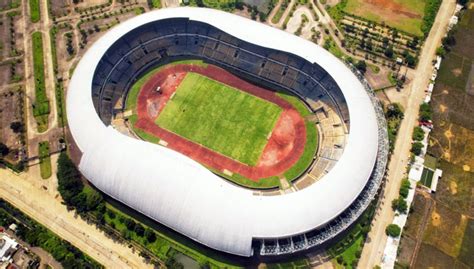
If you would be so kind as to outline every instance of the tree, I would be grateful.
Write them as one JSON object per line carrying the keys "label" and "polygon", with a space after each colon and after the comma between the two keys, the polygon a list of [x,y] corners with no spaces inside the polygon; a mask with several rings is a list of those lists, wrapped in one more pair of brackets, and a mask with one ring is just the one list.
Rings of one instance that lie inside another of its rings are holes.
{"label": "tree", "polygon": [[398,225],[394,224],[389,224],[386,228],[386,234],[389,236],[393,237],[397,237],[399,236],[401,232],[401,228]]}
{"label": "tree", "polygon": [[429,104],[425,103],[424,103],[420,105],[420,111],[419,120],[422,121],[430,121],[432,118],[432,110]]}
{"label": "tree", "polygon": [[367,65],[365,61],[363,60],[359,60],[356,64],[355,66],[360,72],[364,74],[365,73],[367,69]]}
{"label": "tree", "polygon": [[81,180],[81,176],[74,164],[69,158],[65,152],[62,152],[58,159],[58,169],[57,173],[58,183],[58,190],[66,204],[73,205],[73,198],[82,192],[83,186]]}
{"label": "tree", "polygon": [[446,51],[443,46],[441,46],[437,48],[436,53],[437,56],[444,57],[446,53]]}
{"label": "tree", "polygon": [[384,52],[384,55],[389,58],[392,58],[394,53],[393,48],[394,47],[390,46],[386,48]]}
{"label": "tree", "polygon": [[144,235],[145,230],[142,224],[138,223],[135,226],[134,230],[137,235],[141,237]]}
{"label": "tree", "polygon": [[386,114],[387,118],[403,118],[404,114],[401,108],[401,105],[397,103],[393,103],[389,105],[388,105]]}
{"label": "tree", "polygon": [[399,193],[403,198],[407,198],[410,187],[411,189],[410,181],[407,179],[403,179],[401,185]]}
{"label": "tree", "polygon": [[423,146],[424,145],[420,142],[417,141],[412,144],[411,152],[416,155],[418,156],[419,155],[422,153]]}
{"label": "tree", "polygon": [[412,139],[415,141],[422,141],[424,138],[425,134],[422,128],[418,126],[416,127],[415,127],[413,132]]}
{"label": "tree", "polygon": [[405,214],[407,213],[408,207],[407,202],[401,197],[398,198],[393,200],[392,203],[392,208],[394,211],[398,211],[400,213]]}
{"label": "tree", "polygon": [[410,67],[414,67],[416,64],[416,58],[412,55],[408,53],[405,57],[405,60],[408,66]]}
{"label": "tree", "polygon": [[150,243],[152,243],[156,241],[156,236],[155,232],[151,229],[150,228],[146,228],[144,233],[146,240]]}
{"label": "tree", "polygon": [[2,158],[9,154],[10,150],[7,145],[4,145],[6,144],[0,142],[0,158]]}
{"label": "tree", "polygon": [[24,132],[24,124],[21,122],[17,121],[10,123],[10,127],[14,133],[20,133]]}
{"label": "tree", "polygon": [[129,231],[133,231],[135,230],[136,222],[133,220],[129,218],[126,218],[125,221],[125,225]]}

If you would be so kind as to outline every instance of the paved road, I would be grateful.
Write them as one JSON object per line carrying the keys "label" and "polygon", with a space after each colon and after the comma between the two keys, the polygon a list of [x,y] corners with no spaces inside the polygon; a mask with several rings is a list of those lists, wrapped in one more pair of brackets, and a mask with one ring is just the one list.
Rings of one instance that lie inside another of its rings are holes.
{"label": "paved road", "polygon": [[0,196],[31,217],[45,226],[64,239],[68,241],[99,262],[108,268],[152,268],[152,266],[144,263],[143,259],[126,246],[115,242],[106,236],[94,226],[88,224],[78,217],[75,217],[73,212],[68,212],[65,206],[60,203],[60,199],[54,198],[51,194],[35,185],[32,178],[27,178],[26,173],[19,176],[12,173],[6,170],[0,170]]}
{"label": "paved road", "polygon": [[432,61],[435,56],[436,49],[440,44],[441,40],[445,33],[450,18],[454,12],[455,4],[455,0],[444,0],[440,8],[439,12],[434,24],[421,52],[420,61],[416,70],[415,76],[409,88],[409,96],[404,118],[400,127],[398,136],[388,169],[388,176],[381,202],[372,225],[372,229],[365,244],[359,264],[358,268],[372,268],[376,265],[381,264],[383,253],[387,238],[385,234],[385,227],[393,221],[394,214],[390,204],[393,199],[397,198],[401,180],[404,178],[410,153],[411,143],[411,136],[413,129],[417,122],[419,106],[424,98],[424,92],[427,88],[432,71]]}

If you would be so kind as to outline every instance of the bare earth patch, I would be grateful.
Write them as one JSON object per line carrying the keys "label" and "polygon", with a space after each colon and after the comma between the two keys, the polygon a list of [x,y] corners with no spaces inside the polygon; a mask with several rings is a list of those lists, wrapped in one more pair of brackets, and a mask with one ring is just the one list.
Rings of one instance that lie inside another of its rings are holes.
{"label": "bare earth patch", "polygon": [[455,195],[457,193],[457,189],[458,187],[456,182],[452,180],[451,180],[449,184],[449,188],[451,192],[452,195]]}
{"label": "bare earth patch", "polygon": [[441,223],[441,217],[438,213],[434,211],[431,216],[431,221],[432,225],[436,227],[440,225]]}
{"label": "bare earth patch", "polygon": [[463,164],[463,170],[469,172],[471,169],[469,165],[465,164],[464,166]]}

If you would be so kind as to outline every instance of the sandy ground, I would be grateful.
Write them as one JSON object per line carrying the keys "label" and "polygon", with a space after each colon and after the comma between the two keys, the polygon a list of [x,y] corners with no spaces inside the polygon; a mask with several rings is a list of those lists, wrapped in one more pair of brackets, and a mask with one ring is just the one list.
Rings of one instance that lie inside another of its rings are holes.
{"label": "sandy ground", "polygon": [[432,70],[432,60],[434,59],[436,49],[439,45],[442,37],[444,36],[449,19],[454,12],[455,0],[448,0],[443,2],[435,22],[422,50],[419,64],[416,70],[416,75],[409,88],[409,96],[404,119],[401,124],[398,137],[388,170],[388,176],[386,180],[386,185],[372,225],[372,229],[364,246],[358,268],[371,268],[381,263],[383,252],[387,238],[385,234],[385,228],[393,219],[394,213],[391,207],[391,201],[397,197],[401,180],[404,178],[409,158],[409,154],[411,143],[410,139],[413,128],[417,122],[419,105],[422,101],[424,97],[424,91],[428,85]]}

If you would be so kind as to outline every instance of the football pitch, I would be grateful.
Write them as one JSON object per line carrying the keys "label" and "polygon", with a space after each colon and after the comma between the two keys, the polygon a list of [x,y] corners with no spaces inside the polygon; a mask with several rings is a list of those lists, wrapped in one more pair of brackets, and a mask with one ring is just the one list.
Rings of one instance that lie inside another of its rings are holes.
{"label": "football pitch", "polygon": [[254,166],[256,165],[271,133],[283,109],[275,104],[198,74],[189,72],[178,87],[176,91],[156,120],[155,123],[161,127],[242,163]]}

